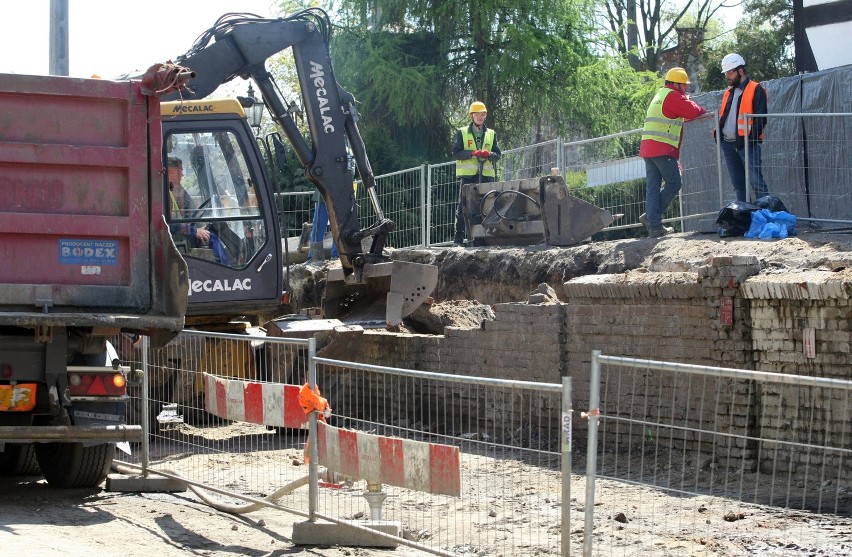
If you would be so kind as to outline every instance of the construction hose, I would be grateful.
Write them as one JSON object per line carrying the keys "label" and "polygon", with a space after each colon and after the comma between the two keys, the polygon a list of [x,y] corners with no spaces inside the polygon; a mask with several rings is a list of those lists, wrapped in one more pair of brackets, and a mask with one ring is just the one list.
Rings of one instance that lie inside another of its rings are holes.
{"label": "construction hose", "polygon": [[[240,505],[223,503],[214,499],[207,494],[205,490],[182,478],[177,472],[170,470],[150,470],[146,473],[152,473],[173,479],[182,483],[192,491],[202,502],[219,511],[234,514],[245,514],[259,510],[267,506],[260,502],[256,502]],[[267,503],[274,503],[279,499],[291,493],[300,487],[307,485],[309,481],[309,476],[304,476],[279,488],[261,500]],[[122,474],[137,474],[143,467],[134,464],[120,461],[114,461],[110,469]],[[304,515],[301,511],[295,514]]]}

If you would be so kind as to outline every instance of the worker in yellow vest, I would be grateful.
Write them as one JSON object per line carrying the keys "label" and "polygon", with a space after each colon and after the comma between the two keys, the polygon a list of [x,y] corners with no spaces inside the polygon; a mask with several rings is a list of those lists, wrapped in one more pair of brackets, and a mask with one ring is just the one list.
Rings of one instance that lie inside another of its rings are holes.
{"label": "worker in yellow vest", "polygon": [[486,127],[485,122],[487,115],[487,109],[484,103],[476,101],[470,105],[469,112],[471,122],[468,126],[460,128],[456,131],[452,152],[453,157],[456,161],[456,175],[460,182],[459,191],[459,203],[457,207],[456,222],[454,244],[463,245],[465,238],[461,192],[463,184],[493,182],[496,178],[496,162],[501,158],[501,153],[494,130]]}
{"label": "worker in yellow vest", "polygon": [[644,159],[646,168],[646,212],[639,217],[640,222],[647,228],[650,237],[654,238],[675,232],[673,228],[662,225],[662,218],[671,202],[675,199],[681,187],[681,173],[679,161],[679,147],[682,139],[683,123],[706,114],[706,110],[688,98],[686,94],[690,81],[684,68],[676,67],[666,72],[664,86],[654,96],[647,111],[640,144],[639,156]]}
{"label": "worker in yellow vest", "polygon": [[753,117],[746,119],[745,114],[766,114],[768,101],[765,88],[758,82],[750,80],[745,69],[745,60],[739,54],[731,53],[723,58],[721,68],[730,87],[724,93],[719,114],[719,134],[722,138],[721,149],[736,196],[738,201],[749,202],[745,178],[745,151],[748,145],[749,181],[756,199],[768,195],[768,187],[762,175],[762,162],[761,143],[764,137],[765,117]]}

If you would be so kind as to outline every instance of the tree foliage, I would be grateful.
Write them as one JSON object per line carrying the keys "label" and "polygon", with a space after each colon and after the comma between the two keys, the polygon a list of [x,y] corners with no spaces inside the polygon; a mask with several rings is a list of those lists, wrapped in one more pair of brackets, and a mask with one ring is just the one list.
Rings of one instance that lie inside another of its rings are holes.
{"label": "tree foliage", "polygon": [[678,7],[672,8],[672,3],[661,0],[605,0],[599,9],[600,19],[609,32],[608,46],[629,59],[632,67],[637,70],[660,71],[660,53],[672,46],[677,37],[677,29],[687,26],[704,32],[719,10],[739,3],[734,0],[688,0],[678,3]]}
{"label": "tree foliage", "polygon": [[[339,27],[332,52],[339,81],[364,103],[363,133],[372,141],[373,151],[386,152],[393,148],[388,139],[383,146],[380,136],[395,138],[392,143],[420,160],[449,155],[453,129],[465,122],[470,101],[481,100],[489,107],[489,125],[499,131],[501,144],[533,136],[543,120],[560,125],[560,105],[565,86],[580,67],[592,60],[587,44],[591,9],[584,3],[555,0],[467,2],[462,0],[402,2],[395,0],[342,0],[336,12]],[[401,157],[396,153],[377,157],[376,169],[391,170],[385,165]],[[408,144],[398,146],[400,139]]]}

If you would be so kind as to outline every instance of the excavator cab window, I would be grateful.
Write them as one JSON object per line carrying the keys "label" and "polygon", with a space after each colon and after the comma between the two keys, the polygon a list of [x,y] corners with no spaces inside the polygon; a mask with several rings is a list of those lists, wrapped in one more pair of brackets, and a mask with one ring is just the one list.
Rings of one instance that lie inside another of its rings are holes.
{"label": "excavator cab window", "polygon": [[252,179],[237,137],[230,131],[193,131],[184,133],[172,133],[166,139],[169,176],[167,185],[171,202],[167,217],[175,244],[185,256],[206,260],[237,269],[245,267],[268,240],[255,181]]}

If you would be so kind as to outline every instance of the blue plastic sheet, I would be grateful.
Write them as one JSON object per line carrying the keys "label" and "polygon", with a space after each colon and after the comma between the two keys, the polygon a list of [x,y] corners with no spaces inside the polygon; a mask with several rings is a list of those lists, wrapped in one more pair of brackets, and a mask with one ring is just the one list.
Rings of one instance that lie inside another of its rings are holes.
{"label": "blue plastic sheet", "polygon": [[788,212],[784,211],[773,212],[767,209],[760,209],[751,213],[751,224],[749,229],[745,234],[745,238],[757,238],[765,240],[776,238],[785,238],[789,236],[796,235],[796,217]]}

